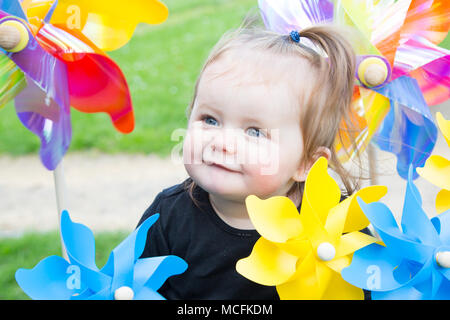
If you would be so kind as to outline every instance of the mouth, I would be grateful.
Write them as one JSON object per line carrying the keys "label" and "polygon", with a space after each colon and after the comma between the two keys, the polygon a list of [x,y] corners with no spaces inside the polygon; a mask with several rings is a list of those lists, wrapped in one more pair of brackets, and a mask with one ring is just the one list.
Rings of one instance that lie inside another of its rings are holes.
{"label": "mouth", "polygon": [[205,163],[210,166],[215,167],[222,170],[233,173],[239,173],[239,171],[235,170],[232,169],[223,165],[215,163]]}

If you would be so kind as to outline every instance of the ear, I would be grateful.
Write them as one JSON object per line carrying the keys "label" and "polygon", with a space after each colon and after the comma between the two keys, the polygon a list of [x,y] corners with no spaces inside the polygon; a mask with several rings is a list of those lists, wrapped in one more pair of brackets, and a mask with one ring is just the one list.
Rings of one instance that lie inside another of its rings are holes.
{"label": "ear", "polygon": [[325,147],[319,147],[314,154],[311,161],[309,161],[306,165],[304,164],[301,165],[294,174],[293,179],[294,180],[298,182],[302,182],[305,181],[310,169],[315,162],[321,157],[322,157],[326,158],[328,162],[329,161],[331,157],[331,152],[329,148]]}

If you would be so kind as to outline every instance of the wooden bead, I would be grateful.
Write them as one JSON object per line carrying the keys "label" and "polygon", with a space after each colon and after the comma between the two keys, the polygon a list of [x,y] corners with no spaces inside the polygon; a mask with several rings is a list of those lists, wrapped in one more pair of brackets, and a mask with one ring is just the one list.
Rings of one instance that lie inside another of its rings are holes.
{"label": "wooden bead", "polygon": [[371,64],[373,65],[369,65],[365,71],[364,76],[365,81],[369,86],[373,87],[381,85],[386,79],[387,77],[387,70],[381,66],[377,64]]}
{"label": "wooden bead", "polygon": [[29,39],[28,32],[26,28],[21,22],[14,20],[9,20],[0,24],[0,47],[7,51],[12,52],[18,52],[22,50],[27,46]]}
{"label": "wooden bead", "polygon": [[436,260],[437,264],[443,268],[450,268],[450,251],[445,251],[441,252],[438,252],[436,255]]}
{"label": "wooden bead", "polygon": [[382,85],[387,79],[389,75],[389,69],[388,65],[384,61],[384,60],[378,57],[371,56],[366,58],[359,64],[358,69],[358,75],[359,79],[362,83],[364,85],[368,87],[376,87]]}
{"label": "wooden bead", "polygon": [[8,51],[13,49],[19,44],[21,39],[21,35],[20,31],[16,28],[12,26],[8,25],[0,25],[0,46],[4,49]]}

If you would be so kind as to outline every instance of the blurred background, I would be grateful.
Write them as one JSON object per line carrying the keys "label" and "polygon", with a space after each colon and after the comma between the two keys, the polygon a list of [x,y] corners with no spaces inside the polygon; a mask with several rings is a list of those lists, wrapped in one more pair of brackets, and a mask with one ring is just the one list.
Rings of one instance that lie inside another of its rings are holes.
{"label": "blurred background", "polygon": [[[126,76],[132,96],[136,121],[135,130],[130,134],[124,135],[115,131],[107,114],[83,114],[72,108],[73,140],[63,163],[68,194],[68,207],[72,220],[86,225],[95,232],[98,267],[103,266],[111,250],[135,228],[142,214],[160,190],[183,181],[187,176],[182,164],[171,161],[170,155],[173,148],[180,144],[181,140],[171,139],[173,130],[186,127],[187,121],[185,111],[192,97],[195,82],[202,65],[210,50],[225,31],[239,26],[244,16],[252,9],[256,10],[257,0],[163,0],[169,9],[169,18],[162,25],[139,25],[132,39],[125,47],[109,54],[118,64]],[[27,299],[14,280],[14,273],[19,268],[32,268],[43,258],[53,254],[60,255],[61,250],[57,227],[57,213],[52,172],[47,171],[40,162],[38,154],[39,140],[22,125],[15,113],[13,105],[9,104],[0,110],[0,299]],[[377,171],[380,175],[379,183],[388,185],[390,192],[385,202],[394,203],[392,210],[400,215],[405,183],[396,176],[394,156],[377,150]],[[418,181],[419,189],[425,191],[427,199],[423,202],[432,210],[436,189],[428,183]],[[450,159],[449,151],[441,136],[435,152]],[[432,108],[432,114],[440,110],[446,118],[450,118],[449,103]],[[450,40],[447,36],[442,46],[450,49]]]}

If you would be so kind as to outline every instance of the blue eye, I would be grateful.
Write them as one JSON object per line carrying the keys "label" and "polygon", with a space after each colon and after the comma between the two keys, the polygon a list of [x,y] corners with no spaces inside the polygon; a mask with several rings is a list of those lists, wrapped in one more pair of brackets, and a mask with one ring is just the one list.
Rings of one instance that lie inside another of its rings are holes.
{"label": "blue eye", "polygon": [[205,124],[213,126],[217,126],[218,125],[218,121],[212,117],[208,116],[205,116],[203,119],[203,120],[205,123]]}
{"label": "blue eye", "polygon": [[258,137],[263,136],[263,133],[258,129],[253,127],[248,129],[247,130],[247,134],[254,137]]}

